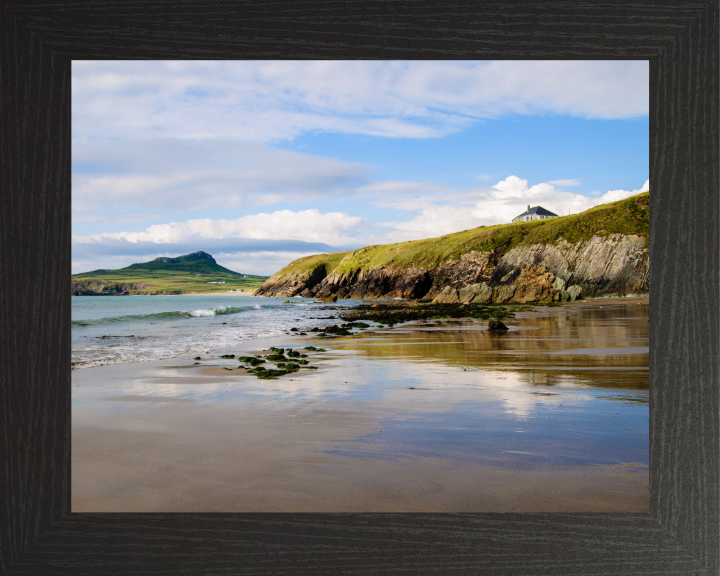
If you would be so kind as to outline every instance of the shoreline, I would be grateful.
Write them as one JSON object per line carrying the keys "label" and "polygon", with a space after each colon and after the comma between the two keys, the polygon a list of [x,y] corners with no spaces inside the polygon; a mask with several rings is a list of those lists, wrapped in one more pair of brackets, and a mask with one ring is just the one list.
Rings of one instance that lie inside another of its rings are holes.
{"label": "shoreline", "polygon": [[[73,372],[72,469],[72,512],[578,512],[648,512],[649,500],[647,456],[647,443],[646,389],[616,389],[623,382],[646,377],[647,355],[638,354],[636,336],[608,344],[616,348],[612,370],[604,369],[607,356],[552,356],[540,334],[551,333],[567,312],[579,313],[586,306],[580,302],[519,314],[508,322],[509,336],[490,336],[481,322],[397,325],[342,338],[272,337],[245,342],[226,351],[259,353],[273,346],[301,350],[308,345],[326,349],[323,353],[308,352],[308,358],[317,368],[263,381],[240,370],[223,370],[239,363],[217,357],[227,350],[217,350],[198,367],[188,357],[97,366]],[[608,441],[595,445],[593,438],[600,433],[630,441],[631,450],[618,447],[618,458],[602,456]],[[501,343],[515,340],[532,360],[520,371]],[[614,386],[589,397],[584,385],[567,384],[568,375]],[[604,420],[619,418],[611,414],[588,419],[585,404],[595,410],[612,408],[622,419],[608,427]],[[580,445],[567,445],[565,433],[592,443],[587,455]],[[606,314],[605,304],[586,300],[591,316]],[[578,348],[577,342],[555,344],[566,349]],[[626,308],[631,303],[624,299],[613,304]],[[616,396],[620,403],[602,399]]]}
{"label": "shoreline", "polygon": [[244,296],[249,296],[256,297],[250,292],[183,292],[185,293],[167,294],[71,294],[72,297],[86,297],[109,296],[113,297],[132,296],[185,296],[196,295],[207,296],[211,295]]}
{"label": "shoreline", "polygon": [[[510,303],[492,305],[501,307],[516,306],[529,306],[537,308],[552,307],[560,307],[576,304],[589,303],[597,300],[610,301],[623,301],[629,299],[637,300],[638,299],[649,300],[649,295],[628,295],[619,297],[610,295],[593,298],[580,299],[560,305],[556,303],[532,303],[528,304]],[[121,364],[143,363],[167,359],[182,358],[183,354],[145,360],[135,360],[102,364],[80,364],[72,363],[71,371]],[[360,306],[369,305],[373,303],[391,303],[396,306],[405,303],[412,305],[421,301],[397,298],[385,299],[378,298],[376,299],[362,299]],[[327,303],[313,300],[312,303],[328,307],[337,306],[336,312],[350,311],[350,309],[338,306],[338,302]],[[280,334],[261,338],[253,338],[237,343],[242,344],[251,343],[256,340],[263,340],[267,338],[279,338]],[[217,352],[230,351],[234,348],[214,348],[208,352]],[[297,298],[301,297],[253,296],[255,298]],[[180,295],[204,296],[216,294],[199,293],[182,294]],[[246,296],[250,294],[240,294],[226,293],[225,295],[231,296],[235,295]],[[348,321],[340,317],[336,317],[339,323]],[[130,295],[134,296],[148,296],[146,295]],[[159,295],[163,296],[177,296],[175,295]]]}
{"label": "shoreline", "polygon": [[[72,294],[70,295],[79,297],[84,296],[177,296],[200,295],[204,296],[213,295],[224,295],[247,296],[261,298],[300,298],[300,296],[268,295],[256,295],[252,292],[187,292],[176,294],[94,294],[90,295]],[[572,302],[587,301],[602,299],[635,298],[649,298],[649,293],[639,293],[637,294],[610,294],[587,298],[578,298]],[[412,302],[421,301],[418,299],[409,299],[394,297],[392,298],[363,298],[362,300],[372,301],[389,300]],[[541,302],[539,303],[528,303],[535,305],[544,305],[548,302]],[[352,300],[348,298],[338,298],[338,301],[347,300]],[[521,303],[509,302],[507,304],[519,304]]]}

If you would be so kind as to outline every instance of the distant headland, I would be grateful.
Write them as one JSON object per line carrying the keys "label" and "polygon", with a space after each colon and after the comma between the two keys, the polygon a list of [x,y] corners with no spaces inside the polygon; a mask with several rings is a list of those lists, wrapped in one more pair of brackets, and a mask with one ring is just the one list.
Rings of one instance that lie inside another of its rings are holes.
{"label": "distant headland", "polygon": [[203,251],[198,251],[192,253],[175,257],[159,257],[149,262],[132,264],[124,268],[115,270],[103,269],[72,275],[71,289],[72,295],[148,295],[206,293],[242,293],[249,294],[263,283],[269,277],[235,272],[219,265],[211,255]]}

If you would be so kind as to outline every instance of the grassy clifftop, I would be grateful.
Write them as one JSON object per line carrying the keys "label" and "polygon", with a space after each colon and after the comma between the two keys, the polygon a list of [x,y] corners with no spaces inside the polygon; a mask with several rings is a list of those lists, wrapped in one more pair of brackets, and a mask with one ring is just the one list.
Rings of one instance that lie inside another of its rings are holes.
{"label": "grassy clifftop", "polygon": [[331,274],[342,260],[352,252],[347,251],[329,253],[304,257],[294,261],[275,274],[280,274],[297,275],[299,276],[311,274],[318,266],[325,265],[326,274]]}
{"label": "grassy clifftop", "polygon": [[374,245],[351,252],[346,251],[305,257],[294,261],[277,273],[275,277],[305,275],[324,263],[327,274],[351,272],[358,269],[371,270],[385,267],[396,268],[420,267],[432,270],[451,260],[459,260],[462,255],[471,251],[494,252],[498,258],[516,246],[539,244],[556,244],[562,241],[573,243],[588,240],[594,236],[606,236],[612,234],[637,235],[649,238],[649,193],[645,192],[627,199],[595,207],[578,214],[536,221],[506,224],[477,228],[434,238],[384,245]]}

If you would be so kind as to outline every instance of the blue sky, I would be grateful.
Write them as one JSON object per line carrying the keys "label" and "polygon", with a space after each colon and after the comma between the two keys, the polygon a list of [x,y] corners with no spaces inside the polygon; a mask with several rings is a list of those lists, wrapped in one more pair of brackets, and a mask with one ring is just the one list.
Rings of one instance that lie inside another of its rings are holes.
{"label": "blue sky", "polygon": [[648,62],[537,61],[525,62],[340,62],[73,62],[73,272],[120,267],[162,256],[174,256],[197,250],[209,251],[221,265],[240,272],[270,275],[294,259],[310,254],[436,236],[479,226],[508,222],[528,205],[540,205],[562,216],[649,189]]}

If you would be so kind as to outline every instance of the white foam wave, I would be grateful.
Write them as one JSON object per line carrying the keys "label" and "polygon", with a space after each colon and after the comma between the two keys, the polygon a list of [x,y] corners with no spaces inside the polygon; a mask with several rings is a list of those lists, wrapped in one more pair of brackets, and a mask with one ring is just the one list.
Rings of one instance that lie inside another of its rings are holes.
{"label": "white foam wave", "polygon": [[215,311],[211,309],[206,309],[204,310],[196,310],[189,312],[190,316],[197,317],[206,317],[215,316]]}
{"label": "white foam wave", "polygon": [[174,358],[186,358],[200,354],[206,354],[221,351],[227,351],[244,342],[260,338],[269,338],[281,336],[285,330],[276,328],[269,329],[265,327],[239,334],[235,334],[229,338],[221,338],[208,342],[206,339],[173,343],[169,345],[151,348],[135,348],[131,350],[123,350],[113,349],[110,355],[107,350],[95,350],[101,354],[91,357],[84,357],[80,350],[73,350],[72,369],[75,370],[99,366],[131,362],[159,360]]}

